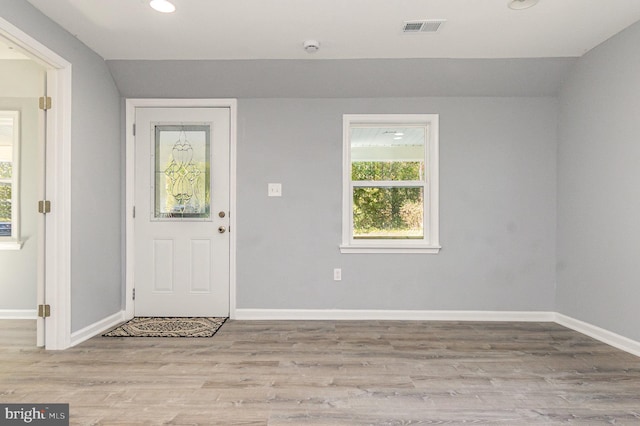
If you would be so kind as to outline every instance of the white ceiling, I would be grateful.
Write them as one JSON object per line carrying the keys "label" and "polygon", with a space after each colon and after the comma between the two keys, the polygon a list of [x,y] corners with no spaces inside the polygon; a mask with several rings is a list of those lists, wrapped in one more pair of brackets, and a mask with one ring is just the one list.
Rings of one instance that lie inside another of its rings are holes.
{"label": "white ceiling", "polygon": [[[147,0],[27,0],[106,59],[312,59],[381,58],[501,58],[574,57],[579,56],[640,19],[640,0],[541,0],[534,8],[516,11],[507,8],[506,0],[172,0],[178,10],[172,14],[162,14],[150,9]],[[404,20],[447,19],[438,34],[403,34],[401,30]],[[321,45],[317,53],[310,55],[301,48],[305,39],[318,39]]]}
{"label": "white ceiling", "polygon": [[29,58],[18,50],[18,49],[13,47],[9,42],[0,37],[0,60],[25,60]]}

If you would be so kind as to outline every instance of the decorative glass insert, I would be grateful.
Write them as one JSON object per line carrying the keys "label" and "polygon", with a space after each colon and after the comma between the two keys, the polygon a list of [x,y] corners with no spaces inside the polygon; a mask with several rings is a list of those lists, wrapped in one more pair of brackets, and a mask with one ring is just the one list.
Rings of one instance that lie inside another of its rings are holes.
{"label": "decorative glass insert", "polygon": [[186,218],[205,219],[210,218],[211,203],[210,184],[210,125],[155,125],[154,180],[154,218],[159,219],[177,219]]}
{"label": "decorative glass insert", "polygon": [[16,219],[15,208],[16,195],[14,162],[16,158],[16,138],[17,112],[7,111],[0,111],[0,237],[13,237],[14,221]]}

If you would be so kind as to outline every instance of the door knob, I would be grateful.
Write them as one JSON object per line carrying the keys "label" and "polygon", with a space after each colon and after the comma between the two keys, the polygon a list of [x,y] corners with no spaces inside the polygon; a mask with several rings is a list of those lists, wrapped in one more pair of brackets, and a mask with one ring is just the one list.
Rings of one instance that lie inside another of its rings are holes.
{"label": "door knob", "polygon": [[226,227],[224,226],[219,226],[218,230],[219,234],[220,232],[221,234],[226,232]]}

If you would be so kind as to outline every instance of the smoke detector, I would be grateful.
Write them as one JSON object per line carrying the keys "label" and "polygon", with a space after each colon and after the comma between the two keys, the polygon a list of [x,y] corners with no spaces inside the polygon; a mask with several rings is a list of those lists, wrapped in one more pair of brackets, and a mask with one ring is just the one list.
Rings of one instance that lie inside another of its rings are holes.
{"label": "smoke detector", "polygon": [[537,4],[539,0],[510,0],[508,4],[508,8],[515,10],[521,10],[529,8]]}
{"label": "smoke detector", "polygon": [[319,50],[320,44],[317,40],[307,40],[303,42],[303,47],[306,52],[311,54],[316,52]]}

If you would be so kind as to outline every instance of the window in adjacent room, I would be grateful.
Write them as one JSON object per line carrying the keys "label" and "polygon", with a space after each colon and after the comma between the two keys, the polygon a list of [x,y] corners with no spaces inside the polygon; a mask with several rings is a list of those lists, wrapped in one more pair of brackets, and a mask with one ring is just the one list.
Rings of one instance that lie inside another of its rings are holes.
{"label": "window in adjacent room", "polygon": [[342,253],[365,253],[406,252],[439,253],[438,218],[438,114],[415,114],[403,115],[389,114],[384,115],[344,115],[343,212],[343,238],[341,249]]}
{"label": "window in adjacent room", "polygon": [[19,216],[18,212],[19,182],[19,111],[0,111],[0,249],[19,249],[21,245],[19,238]]}

